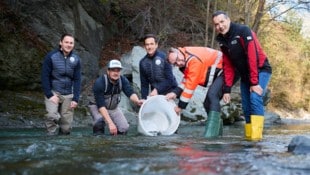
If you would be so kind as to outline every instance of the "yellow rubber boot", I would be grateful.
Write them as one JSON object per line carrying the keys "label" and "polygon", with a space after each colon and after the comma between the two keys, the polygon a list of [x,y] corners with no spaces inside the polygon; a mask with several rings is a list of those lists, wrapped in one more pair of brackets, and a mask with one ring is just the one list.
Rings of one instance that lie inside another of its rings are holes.
{"label": "yellow rubber boot", "polygon": [[244,125],[245,133],[245,139],[247,140],[251,140],[251,123],[247,123]]}
{"label": "yellow rubber boot", "polygon": [[256,141],[261,140],[263,136],[263,132],[264,118],[263,116],[255,115],[251,115],[251,140]]}

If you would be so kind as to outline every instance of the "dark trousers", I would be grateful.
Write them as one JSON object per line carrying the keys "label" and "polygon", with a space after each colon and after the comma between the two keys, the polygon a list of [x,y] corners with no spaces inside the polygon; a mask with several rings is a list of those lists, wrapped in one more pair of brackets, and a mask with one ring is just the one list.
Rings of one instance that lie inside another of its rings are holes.
{"label": "dark trousers", "polygon": [[223,75],[221,75],[217,77],[216,78],[213,82],[209,88],[204,101],[204,107],[207,113],[211,112],[209,111],[213,111],[220,112],[221,110],[220,101],[223,95],[222,89],[224,81],[223,80]]}

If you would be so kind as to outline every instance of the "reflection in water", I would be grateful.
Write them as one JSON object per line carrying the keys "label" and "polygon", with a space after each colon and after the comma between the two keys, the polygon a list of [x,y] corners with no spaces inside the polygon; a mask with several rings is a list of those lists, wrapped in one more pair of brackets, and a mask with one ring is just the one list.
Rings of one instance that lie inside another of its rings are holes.
{"label": "reflection in water", "polygon": [[182,125],[179,129],[177,134],[170,136],[161,136],[153,137],[143,136],[137,133],[136,128],[132,126],[127,136],[93,136],[91,128],[75,128],[70,136],[59,136],[49,137],[45,135],[45,129],[2,129],[0,133],[0,174],[64,174],[68,175],[89,174],[124,174],[128,175],[135,174],[144,174],[148,175],[167,174],[177,175],[184,174],[281,174],[287,175],[292,174],[310,174],[310,156],[304,155],[294,155],[287,152],[287,147],[290,141],[294,136],[299,135],[309,136],[310,130],[310,125],[291,125],[271,126],[265,129],[264,139],[260,142],[250,142],[243,139],[243,126],[224,126],[224,136],[217,139],[208,140],[203,137],[204,126],[200,125],[190,125],[186,126]]}
{"label": "reflection in water", "polygon": [[176,150],[176,154],[181,157],[179,163],[180,168],[181,170],[180,174],[188,175],[193,174],[217,174],[218,170],[222,169],[221,168],[220,161],[219,157],[221,157],[221,153],[206,151],[196,149],[189,145],[186,146],[177,148]]}

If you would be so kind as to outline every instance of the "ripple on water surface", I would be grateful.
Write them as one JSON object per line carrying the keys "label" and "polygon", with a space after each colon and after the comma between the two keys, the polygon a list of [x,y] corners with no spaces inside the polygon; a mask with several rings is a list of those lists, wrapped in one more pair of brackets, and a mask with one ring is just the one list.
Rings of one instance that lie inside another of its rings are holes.
{"label": "ripple on water surface", "polygon": [[303,135],[308,136],[310,131],[310,125],[287,125],[269,126],[265,128],[263,141],[259,142],[250,142],[243,139],[243,126],[225,126],[223,137],[216,139],[205,139],[202,135],[204,131],[204,126],[198,125],[182,126],[178,129],[178,133],[171,136],[165,136],[149,137],[138,134],[135,127],[131,127],[131,129],[127,136],[121,136],[113,137],[108,135],[102,136],[93,136],[91,133],[91,128],[74,128],[71,135],[67,136],[56,136],[50,137],[45,135],[45,129],[11,129],[1,130],[0,135],[0,145],[1,149],[0,158],[0,171],[5,174],[58,174],[65,173],[69,175],[84,174],[204,174],[280,174],[309,174],[310,160],[309,155],[294,155],[287,152],[287,147],[291,139],[297,135]]}

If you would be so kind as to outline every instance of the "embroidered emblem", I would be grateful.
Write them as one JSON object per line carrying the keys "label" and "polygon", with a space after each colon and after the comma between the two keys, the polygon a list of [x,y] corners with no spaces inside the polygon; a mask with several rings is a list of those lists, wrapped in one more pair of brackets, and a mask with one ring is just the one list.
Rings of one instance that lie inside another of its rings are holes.
{"label": "embroidered emblem", "polygon": [[70,57],[70,61],[71,63],[75,62],[75,58],[74,57]]}
{"label": "embroidered emblem", "polygon": [[155,62],[156,65],[160,65],[161,64],[161,60],[157,59]]}

